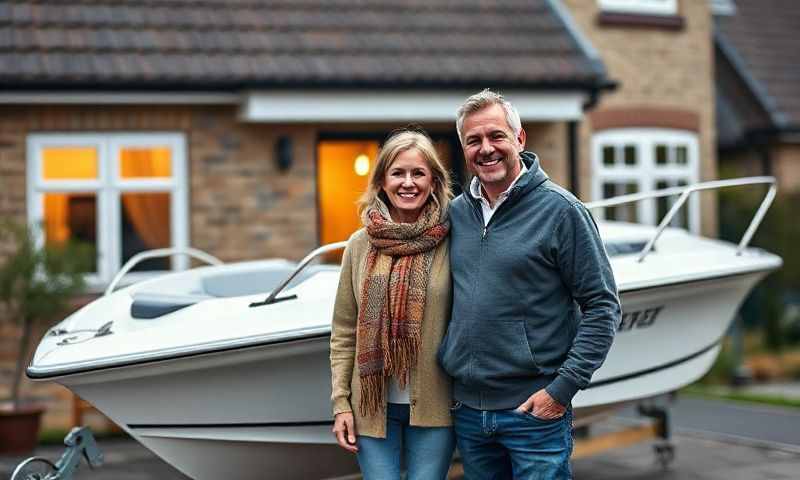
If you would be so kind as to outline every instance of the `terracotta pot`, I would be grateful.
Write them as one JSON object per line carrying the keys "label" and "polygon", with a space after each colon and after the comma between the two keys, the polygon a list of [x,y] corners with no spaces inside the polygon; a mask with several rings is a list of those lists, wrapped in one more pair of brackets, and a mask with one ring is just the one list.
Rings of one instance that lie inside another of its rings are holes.
{"label": "terracotta pot", "polygon": [[40,425],[40,417],[44,410],[43,408],[34,406],[24,406],[14,410],[6,410],[0,409],[0,454],[19,455],[24,455],[32,452],[38,444],[38,437]]}

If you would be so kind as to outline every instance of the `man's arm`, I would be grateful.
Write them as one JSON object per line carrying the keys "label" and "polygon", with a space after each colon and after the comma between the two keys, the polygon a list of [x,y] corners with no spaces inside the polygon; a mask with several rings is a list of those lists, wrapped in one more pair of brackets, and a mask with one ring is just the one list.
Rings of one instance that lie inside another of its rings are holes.
{"label": "man's arm", "polygon": [[573,343],[564,362],[557,372],[557,376],[545,390],[555,400],[563,406],[568,405],[578,390],[587,387],[593,374],[602,364],[611,346],[616,329],[621,319],[621,308],[611,267],[596,225],[588,210],[579,202],[573,204],[565,211],[554,232],[551,249],[563,282],[580,308],[581,317]]}

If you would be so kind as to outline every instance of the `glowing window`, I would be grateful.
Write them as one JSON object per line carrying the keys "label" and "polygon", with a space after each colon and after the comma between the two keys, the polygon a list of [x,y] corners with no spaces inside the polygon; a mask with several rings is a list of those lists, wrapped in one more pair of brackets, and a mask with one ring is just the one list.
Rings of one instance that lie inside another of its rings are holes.
{"label": "glowing window", "polygon": [[167,147],[159,147],[155,148],[125,148],[120,150],[120,177],[128,179],[133,178],[162,178],[171,176],[171,149]]}
{"label": "glowing window", "polygon": [[[42,241],[51,245],[71,241],[90,245],[97,254],[87,279],[90,286],[101,290],[120,269],[123,264],[137,253],[158,248],[188,246],[188,218],[185,140],[181,134],[150,133],[146,134],[32,134],[28,138],[30,180],[28,188],[30,223],[42,226]],[[142,262],[126,279],[133,281],[145,277],[148,272],[188,268],[187,258],[178,257]]]}
{"label": "glowing window", "polygon": [[[324,244],[348,239],[350,235],[362,226],[358,215],[356,202],[366,189],[367,182],[379,150],[378,141],[332,141],[319,141],[318,148],[318,184],[321,230],[320,241]],[[368,159],[368,169],[364,170],[364,156]]]}
{"label": "glowing window", "polygon": [[45,180],[89,179],[98,179],[98,153],[95,147],[49,147],[42,150],[42,175]]}

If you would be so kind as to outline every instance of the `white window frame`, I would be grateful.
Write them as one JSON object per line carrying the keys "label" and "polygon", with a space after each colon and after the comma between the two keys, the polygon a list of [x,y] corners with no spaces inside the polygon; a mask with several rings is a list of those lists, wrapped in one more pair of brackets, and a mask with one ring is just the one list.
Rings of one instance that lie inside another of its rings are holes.
{"label": "white window frame", "polygon": [[[698,138],[696,133],[690,131],[660,128],[623,128],[600,131],[592,136],[592,200],[603,200],[603,184],[607,182],[612,183],[637,183],[638,192],[645,192],[655,190],[658,181],[667,181],[672,185],[678,181],[683,180],[690,184],[698,182],[700,167]],[[637,165],[616,164],[611,166],[603,164],[603,148],[607,146],[622,148],[627,145],[635,145],[636,151]],[[687,146],[687,161],[685,165],[670,163],[666,165],[657,165],[655,155],[655,145]],[[662,219],[657,218],[657,205],[654,198],[637,203],[637,215],[640,223],[654,225]],[[686,207],[689,219],[689,230],[695,233],[700,233],[700,203],[697,193],[690,197]],[[597,209],[598,218],[605,219],[605,209]]]}
{"label": "white window frame", "polygon": [[597,0],[602,11],[624,13],[655,15],[672,16],[677,15],[678,11],[678,7],[677,0]]}
{"label": "white window frame", "polygon": [[[121,194],[131,192],[170,192],[171,248],[188,248],[189,242],[188,186],[186,144],[185,134],[154,132],[149,133],[38,133],[29,135],[27,141],[27,212],[29,223],[37,231],[44,218],[43,195],[47,193],[67,193],[71,192],[92,193],[96,195],[97,209],[97,272],[86,276],[87,284],[92,291],[102,291],[122,266],[121,250],[122,245],[121,226]],[[98,179],[44,180],[42,176],[43,149],[57,147],[92,147],[96,149],[98,162]],[[165,147],[171,150],[171,178],[122,179],[119,173],[119,150],[128,147]],[[126,285],[164,273],[164,271],[130,272],[121,284]],[[172,271],[183,270],[189,267],[189,259],[183,255],[172,258]],[[44,238],[39,231],[38,243],[43,246]]]}

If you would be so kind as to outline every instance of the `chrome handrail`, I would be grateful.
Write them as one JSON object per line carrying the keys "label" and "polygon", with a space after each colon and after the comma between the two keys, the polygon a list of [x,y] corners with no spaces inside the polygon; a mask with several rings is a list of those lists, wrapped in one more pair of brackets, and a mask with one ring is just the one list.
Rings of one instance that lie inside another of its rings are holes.
{"label": "chrome handrail", "polygon": [[585,203],[588,209],[602,208],[631,203],[637,203],[647,199],[671,196],[680,194],[679,199],[675,202],[659,224],[656,231],[639,254],[637,261],[642,262],[652,250],[655,243],[661,235],[663,231],[692,194],[698,191],[759,184],[769,184],[770,187],[740,241],[736,251],[737,256],[742,254],[767,212],[777,193],[776,178],[769,176],[759,176],[734,179],[703,182],[683,187],[675,187],[647,192],[624,195],[608,199]]}
{"label": "chrome handrail", "polygon": [[264,301],[253,304],[254,305],[267,305],[273,303],[280,292],[313,260],[320,255],[346,247],[347,243],[346,241],[341,241],[321,246],[311,252],[301,260],[296,268],[278,287],[274,289]]}
{"label": "chrome handrail", "polygon": [[128,260],[113,279],[103,294],[108,295],[112,293],[119,282],[133,267],[142,261],[149,259],[177,255],[186,255],[205,262],[211,265],[221,265],[224,263],[216,257],[200,250],[193,248],[164,248],[150,250],[138,253]]}

